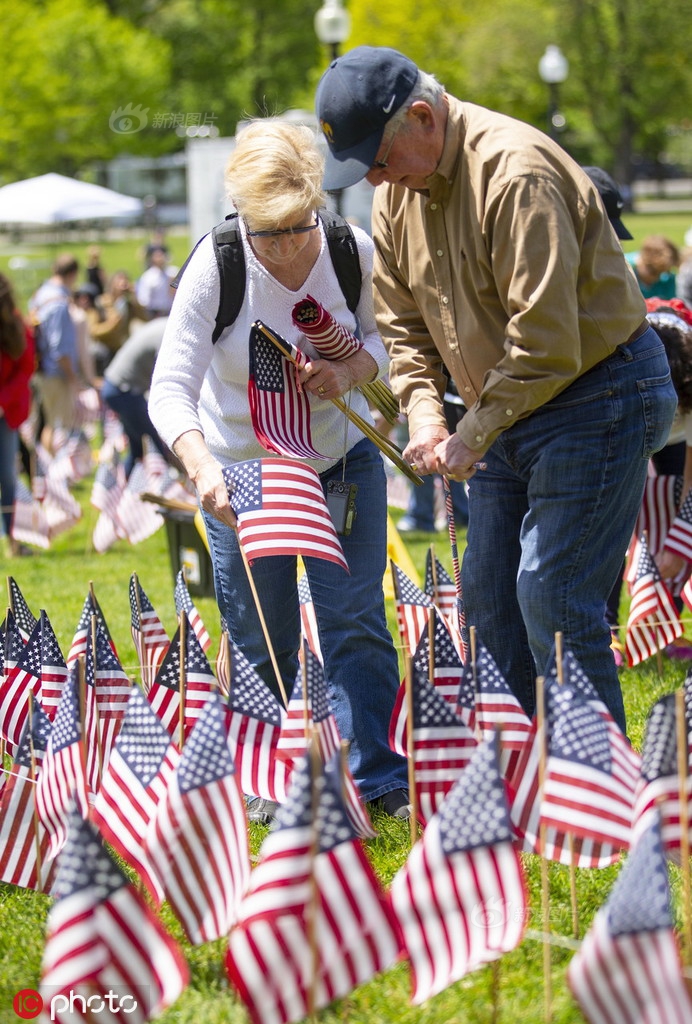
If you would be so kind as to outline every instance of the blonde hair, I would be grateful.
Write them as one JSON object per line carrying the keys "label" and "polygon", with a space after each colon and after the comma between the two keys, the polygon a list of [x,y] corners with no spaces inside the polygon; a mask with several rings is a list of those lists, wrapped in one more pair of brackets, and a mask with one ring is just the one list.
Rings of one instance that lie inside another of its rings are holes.
{"label": "blonde hair", "polygon": [[325,198],[321,185],[324,161],[316,143],[313,131],[307,126],[267,119],[249,122],[238,135],[236,145],[227,165],[225,175],[226,192],[240,215],[252,230],[267,230],[299,222],[312,211],[324,204]]}

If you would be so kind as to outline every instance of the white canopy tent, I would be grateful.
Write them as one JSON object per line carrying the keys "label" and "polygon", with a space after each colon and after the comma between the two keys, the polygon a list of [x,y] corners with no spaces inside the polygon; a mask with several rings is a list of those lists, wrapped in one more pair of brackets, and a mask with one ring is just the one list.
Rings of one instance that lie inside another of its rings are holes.
{"label": "white canopy tent", "polygon": [[74,221],[95,220],[135,217],[143,213],[143,202],[139,199],[118,193],[106,188],[53,173],[43,175],[12,183],[0,188],[0,225],[50,225]]}

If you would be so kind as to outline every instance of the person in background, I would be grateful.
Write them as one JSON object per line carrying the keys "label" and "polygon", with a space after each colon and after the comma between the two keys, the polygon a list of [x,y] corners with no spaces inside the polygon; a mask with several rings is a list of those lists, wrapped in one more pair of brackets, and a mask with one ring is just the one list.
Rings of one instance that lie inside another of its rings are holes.
{"label": "person in background", "polygon": [[149,311],[141,305],[136,296],[134,287],[129,274],[122,269],[112,274],[107,290],[99,297],[95,297],[93,306],[88,313],[89,330],[92,341],[92,348],[97,376],[102,377],[106,368],[113,356],[128,338],[135,324],[150,319]]}
{"label": "person in background", "polygon": [[99,246],[95,245],[90,245],[87,251],[87,256],[85,272],[86,276],[86,282],[94,286],[97,297],[106,291],[107,283],[107,276],[105,271],[101,265],[101,250]]}
{"label": "person in background", "polygon": [[168,257],[168,251],[165,246],[152,246],[149,256],[150,265],[139,278],[136,288],[137,299],[141,306],[145,308],[149,319],[167,315],[170,311],[172,305],[174,294],[172,283],[175,273],[174,269],[169,266]]}
{"label": "person in background", "polygon": [[610,174],[602,168],[597,166],[584,166],[583,169],[597,188],[607,216],[616,234],[617,238],[621,241],[634,239],[632,235],[620,218],[625,205],[621,190]]}
{"label": "person in background", "polygon": [[128,478],[136,461],[142,459],[144,454],[143,437],[148,436],[165,459],[170,462],[173,458],[171,452],[161,440],[148,412],[148,396],[155,363],[169,318],[161,317],[138,326],[116,353],[105,369],[101,395],[103,401],[120,419],[129,444],[129,450],[124,462],[125,473]]}
{"label": "person in background", "polygon": [[[258,318],[308,355],[309,363],[299,372],[300,387],[308,397],[312,447],[326,458],[303,460],[319,474],[326,495],[331,481],[357,485],[356,514],[350,534],[339,537],[350,571],[319,557],[303,556],[315,611],[330,698],[341,736],[349,745],[349,766],[365,801],[377,801],[385,813],[406,819],[410,814],[406,760],[389,747],[388,727],[400,681],[397,653],[386,623],[383,583],[387,562],[387,517],[386,478],[380,450],[329,399],[345,396],[352,409],[372,425],[372,415],[358,385],[375,380],[387,370],[387,357],[376,327],[372,303],[372,241],[362,229],[352,227],[362,272],[362,290],[355,314],[350,311],[335,272],[321,219],[323,159],[309,127],[268,119],[254,121],[240,132],[226,170],[226,190],[237,212],[246,272],[245,297],[237,318],[213,344],[212,335],[220,297],[220,274],[210,235],[201,240],[183,272],[154,372],[149,404],[150,415],[164,442],[175,451],[197,491],[204,517],[213,563],[217,602],[232,638],[280,701],[282,697],[241,554],[222,468],[268,456],[253,428],[248,395],[252,326]],[[269,556],[257,559],[250,569],[286,693],[291,694],[297,674],[301,639],[296,557]],[[309,294],[351,334],[360,324],[362,347],[341,360],[323,359],[293,319],[294,307]],[[276,809],[257,799],[249,804],[249,820],[269,821]]]}
{"label": "person in background", "polygon": [[[409,419],[411,437],[403,455],[419,471],[469,481],[469,526],[461,573],[466,616],[529,716],[535,711],[535,680],[546,673],[559,631],[623,731],[626,715],[605,617],[605,603],[623,558],[640,505],[650,455],[665,443],[677,404],[663,345],[646,320],[644,302],[592,181],[555,141],[531,126],[491,110],[458,100],[404,55],[390,48],[361,46],[332,61],[317,87],[316,110],[328,146],[324,187],[331,190],[349,186],[364,178],[375,187],[372,228],[376,252],[373,279],[377,322],[390,355],[390,383]],[[445,365],[468,410],[450,435],[443,407]]]}
{"label": "person in background", "polygon": [[70,310],[71,298],[79,270],[79,263],[72,254],[64,253],[56,258],[51,277],[41,285],[29,302],[30,315],[37,328],[37,345],[38,369],[34,376],[34,382],[41,407],[44,425],[41,434],[41,441],[46,450],[55,454],[54,438],[57,428],[69,435],[75,428],[78,420],[79,358],[77,330]]}
{"label": "person in background", "polygon": [[675,269],[679,261],[679,251],[672,241],[661,235],[649,235],[642,241],[639,251],[626,254],[626,258],[634,273],[644,298],[670,299],[676,297],[676,278]]}
{"label": "person in background", "polygon": [[35,357],[33,333],[18,311],[11,284],[6,275],[0,274],[0,503],[2,511],[0,521],[7,539],[9,554],[15,557],[29,552],[12,537],[12,526],[16,493],[19,440],[18,429],[28,417],[31,404],[30,382],[35,366]]}
{"label": "person in background", "polygon": [[681,252],[680,257],[680,261],[676,278],[676,297],[686,303],[687,307],[692,308],[692,247],[686,245]]}

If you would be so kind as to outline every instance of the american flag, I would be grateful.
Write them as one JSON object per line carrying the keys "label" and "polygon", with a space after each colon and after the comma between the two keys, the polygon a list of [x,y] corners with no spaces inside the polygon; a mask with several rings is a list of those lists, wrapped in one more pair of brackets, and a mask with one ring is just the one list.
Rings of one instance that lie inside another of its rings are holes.
{"label": "american flag", "polygon": [[70,671],[52,728],[46,753],[36,786],[36,805],[39,818],[50,836],[49,858],[53,858],[62,850],[67,834],[67,821],[71,807],[75,804],[84,817],[88,815],[89,803],[86,778],[85,754],[81,734],[78,688],[78,665],[74,665]]}
{"label": "american flag", "polygon": [[139,659],[142,683],[146,693],[150,689],[163,661],[170,644],[168,636],[152,604],[140,584],[136,573],[132,573],[129,586],[129,595],[131,614],[131,633],[136,651]]}
{"label": "american flag", "polygon": [[292,319],[294,324],[309,340],[322,358],[330,360],[341,360],[349,358],[363,347],[363,343],[345,327],[336,321],[332,314],[323,307],[318,301],[308,294],[306,298],[295,304],[292,311]]}
{"label": "american flag", "polygon": [[[216,678],[202,649],[195,633],[187,619],[183,613],[184,627],[179,625],[148,694],[148,698],[153,709],[171,735],[176,735],[182,715],[184,735],[188,734],[201,712],[210,694],[216,690]],[[181,692],[185,703],[181,708]]]}
{"label": "american flag", "polygon": [[117,656],[116,648],[108,627],[102,610],[94,592],[90,589],[85,600],[67,658],[67,665],[71,666],[80,656],[86,653],[86,643],[92,632],[92,620],[94,616],[99,627],[105,634],[114,652]]}
{"label": "american flag", "polygon": [[690,726],[686,716],[685,732],[688,738],[688,748],[684,755],[688,770],[685,779],[681,780],[679,770],[675,694],[667,694],[654,703],[647,716],[642,753],[641,777],[637,785],[634,813],[633,835],[638,835],[639,831],[649,825],[652,814],[660,820],[661,833],[664,846],[668,851],[680,850],[682,837],[681,788],[686,795],[688,830],[692,821],[691,790],[691,781],[689,773],[689,744]]}
{"label": "american flag", "polygon": [[92,542],[96,551],[102,553],[109,549],[115,541],[124,536],[124,532],[118,516],[118,507],[127,482],[118,451],[112,446],[107,456],[106,449],[102,450],[101,458],[94,477],[91,496],[91,504],[99,510],[100,514],[93,531]]}
{"label": "american flag", "polygon": [[[10,772],[0,794],[0,880],[22,887],[43,890],[50,886],[51,870],[43,867],[48,858],[49,836],[35,814],[36,774],[44,758],[52,726],[48,718],[34,698],[30,730],[28,721],[18,746]],[[32,764],[32,747],[34,756]]]}
{"label": "american flag", "polygon": [[154,899],[160,903],[164,897],[163,888],[145,853],[145,839],[156,808],[167,789],[181,754],[137,685],[132,685],[125,716],[92,808],[91,817],[105,838],[117,852],[139,875]]}
{"label": "american flag", "polygon": [[230,643],[230,691],[228,699],[227,718],[228,740],[242,790],[246,794],[281,802],[285,799],[291,763],[276,756],[284,709],[239,648]]}
{"label": "american flag", "polygon": [[424,588],[425,592],[439,609],[445,619],[456,612],[457,592],[455,583],[442,564],[434,554],[432,549],[428,549],[426,556]]}
{"label": "american flag", "polygon": [[298,360],[298,366],[287,360],[274,343],[253,325],[249,339],[249,360],[248,399],[253,427],[259,443],[269,452],[294,458],[324,459],[328,457],[317,452],[312,443],[310,424],[310,397],[307,391],[298,388],[297,378],[298,368],[308,362],[307,356],[294,346],[289,346],[293,356]]}
{"label": "american flag", "polygon": [[211,639],[199,612],[192,599],[187,586],[182,568],[177,574],[174,592],[174,597],[177,615],[184,611],[194,631],[203,650],[206,654],[211,646]]}
{"label": "american flag", "polygon": [[103,630],[97,625],[95,633],[95,643],[88,639],[85,663],[86,689],[85,723],[87,779],[90,788],[95,794],[99,787],[102,774],[107,765],[125,714],[131,687],[130,681],[113,651]]}
{"label": "american flag", "polygon": [[41,693],[40,697],[42,706],[52,721],[55,717],[62,695],[67,677],[68,669],[51,623],[45,610],[41,610],[39,622],[41,634]]}
{"label": "american flag", "polygon": [[431,612],[434,606],[432,600],[392,561],[390,565],[392,574],[398,627],[404,652],[412,657],[422,636],[426,629]]}
{"label": "american flag", "polygon": [[231,504],[238,520],[238,537],[249,563],[258,557],[272,555],[303,554],[336,562],[348,572],[348,566],[327,507],[319,477],[311,467],[286,459],[265,459],[238,463],[223,469]]}
{"label": "american flag", "polygon": [[426,668],[414,666],[412,676],[412,702],[413,754],[416,788],[420,818],[425,823],[429,822],[468,764],[477,745],[473,734],[429,681]]}
{"label": "american flag", "polygon": [[669,475],[657,475],[647,477],[639,514],[634,528],[633,541],[628,557],[627,580],[631,583],[634,578],[633,574],[636,564],[632,564],[632,557],[638,545],[637,540],[645,533],[649,550],[654,554],[659,553],[663,548],[667,534],[675,518],[682,496],[683,480],[681,476]]}
{"label": "american flag", "polygon": [[688,562],[692,562],[692,491],[690,491],[683,502],[665,538],[664,549],[681,556]]}
{"label": "american flag", "polygon": [[650,554],[646,540],[643,535],[639,541],[639,554],[636,571],[636,577],[632,585],[630,605],[626,631],[626,651],[628,663],[631,667],[647,659],[682,635],[683,629],[673,599]]}
{"label": "american flag", "polygon": [[215,669],[219,691],[226,698],[229,696],[231,681],[230,648],[230,638],[228,630],[222,615],[221,618],[221,633],[218,650],[215,662]]}
{"label": "american flag", "polygon": [[[449,632],[439,615],[434,615],[434,630],[431,656],[429,629],[425,630],[421,636],[412,661],[413,668],[417,676],[425,676],[432,684],[441,697],[448,703],[454,712],[458,714],[458,701],[464,669]],[[390,748],[407,757],[407,729],[408,703],[406,699],[406,688],[403,682],[397,693],[394,708],[390,719],[389,740]],[[459,715],[466,726],[473,730],[473,723],[468,716]],[[474,706],[472,701],[471,712]]]}
{"label": "american flag", "polygon": [[[108,1006],[108,992],[120,994],[122,1008],[130,1024],[144,1024],[175,1002],[189,981],[189,973],[180,949],[151,912],[143,896],[138,893],[111,857],[93,826],[73,811],[69,821],[68,839],[60,859],[54,890],[55,901],[49,912],[40,987],[47,1004],[52,1000],[53,1019],[60,1024],[85,1024],[94,1019],[90,1011],[80,1012],[81,1000],[68,998],[82,992],[85,1000],[91,996],[103,996]],[[65,993],[66,1009],[54,997]]]}
{"label": "american flag", "polygon": [[3,669],[6,675],[16,666],[23,650],[24,650],[25,643],[18,627],[12,610],[8,607],[4,625],[3,656]]}
{"label": "american flag", "polygon": [[36,617],[31,611],[16,581],[12,576],[8,576],[7,581],[9,605],[14,615],[16,624],[24,641],[28,641],[29,637],[33,631],[38,621]]}
{"label": "american flag", "polygon": [[546,720],[548,735],[548,754],[541,808],[541,821],[574,834],[625,849],[630,846],[635,790],[640,775],[641,759],[633,750],[620,730],[608,721],[585,699],[568,686],[551,681],[546,684]]}
{"label": "american flag", "polygon": [[499,764],[499,744],[496,734],[479,745],[466,769],[395,876],[390,889],[391,906],[400,924],[413,974],[412,1002],[417,1005],[477,968],[516,948],[522,939],[526,917],[526,889],[519,856],[513,846],[511,825]]}
{"label": "american flag", "polygon": [[323,662],[316,615],[307,573],[303,573],[298,582],[298,590],[301,624],[301,632],[314,654]]}
{"label": "american flag", "polygon": [[360,842],[349,823],[333,779],[320,768],[313,775],[308,758],[297,764],[287,803],[278,808],[276,829],[269,833],[260,850],[260,861],[252,873],[236,925],[230,932],[226,963],[229,976],[255,1024],[280,1024],[301,1020],[312,1010],[317,1011],[395,963],[401,951],[401,939],[387,899]]}
{"label": "american flag", "polygon": [[313,736],[323,764],[328,765],[338,756],[341,767],[339,775],[342,785],[341,793],[347,815],[359,835],[372,838],[376,833],[349,768],[341,756],[342,739],[328,699],[326,681],[323,667],[308,645],[304,643],[302,661],[285,715],[278,744],[278,755],[293,764],[304,755]]}
{"label": "american flag", "polygon": [[12,530],[12,535],[15,540],[44,549],[49,549],[50,543],[49,528],[46,515],[40,502],[35,500],[31,492],[21,479],[17,479]]}
{"label": "american flag", "polygon": [[146,851],[163,885],[166,898],[183,926],[190,942],[196,945],[226,936],[236,918],[239,903],[250,877],[250,866],[245,805],[227,741],[223,706],[220,698],[215,692],[209,698],[191,732],[173,777],[158,807],[146,843]]}
{"label": "american flag", "polygon": [[33,632],[25,645],[19,640],[20,648],[16,653],[16,658],[13,665],[6,669],[0,685],[0,732],[10,745],[11,750],[16,749],[26,725],[28,717],[28,702],[31,695],[38,697],[41,691],[41,624],[37,622]]}
{"label": "american flag", "polygon": [[475,670],[476,676],[476,709],[475,724],[481,735],[485,736],[496,728],[500,728],[501,762],[504,777],[509,780],[514,779],[517,763],[531,733],[531,721],[514,694],[487,648],[479,641],[476,646]]}
{"label": "american flag", "polygon": [[143,492],[159,493],[160,481],[150,475],[146,461],[137,461],[128,478],[117,508],[118,522],[124,536],[133,544],[141,543],[160,529],[164,522],[158,506],[141,498]]}
{"label": "american flag", "polygon": [[670,890],[665,857],[658,823],[654,821],[641,835],[624,864],[606,903],[597,913],[590,930],[569,965],[566,980],[589,1024],[641,1024],[645,1023],[686,1024],[692,1019],[692,1003],[682,976],[680,959],[670,907]]}

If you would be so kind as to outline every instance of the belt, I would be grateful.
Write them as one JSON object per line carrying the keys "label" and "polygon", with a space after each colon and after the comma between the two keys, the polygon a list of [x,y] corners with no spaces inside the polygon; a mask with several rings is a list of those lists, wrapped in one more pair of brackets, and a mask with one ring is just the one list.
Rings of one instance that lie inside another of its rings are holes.
{"label": "belt", "polygon": [[627,340],[621,345],[626,346],[634,342],[646,332],[651,325],[646,318],[633,332]]}

